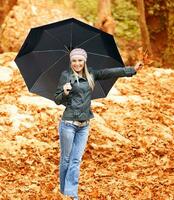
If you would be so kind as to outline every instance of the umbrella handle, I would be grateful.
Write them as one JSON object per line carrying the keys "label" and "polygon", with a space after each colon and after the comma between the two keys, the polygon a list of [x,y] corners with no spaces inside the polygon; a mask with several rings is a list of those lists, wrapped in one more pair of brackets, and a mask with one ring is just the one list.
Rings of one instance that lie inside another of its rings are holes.
{"label": "umbrella handle", "polygon": [[[73,87],[72,80],[69,81],[71,82],[69,82],[71,86],[72,87]],[[67,89],[67,91],[71,91],[73,89]]]}
{"label": "umbrella handle", "polygon": [[[72,80],[70,78],[70,83],[71,87],[73,87]],[[71,91],[73,89],[69,90],[71,89],[67,89],[67,91]]]}

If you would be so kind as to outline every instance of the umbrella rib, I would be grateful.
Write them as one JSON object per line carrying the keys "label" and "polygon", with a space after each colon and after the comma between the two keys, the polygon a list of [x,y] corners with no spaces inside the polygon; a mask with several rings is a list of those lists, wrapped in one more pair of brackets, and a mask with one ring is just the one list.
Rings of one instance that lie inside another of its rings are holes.
{"label": "umbrella rib", "polygon": [[42,53],[47,52],[48,52],[61,51],[67,53],[67,51],[63,50],[45,50],[41,51],[31,51],[37,53],[44,52]]}
{"label": "umbrella rib", "polygon": [[91,40],[96,37],[100,35],[100,33],[97,34],[93,36],[94,37],[89,38],[83,42],[77,45],[76,47],[79,47],[90,40]]}
{"label": "umbrella rib", "polygon": [[70,50],[72,50],[72,29],[73,25],[72,27],[73,21],[71,24],[71,33],[70,46]]}
{"label": "umbrella rib", "polygon": [[31,89],[34,88],[34,87],[37,83],[39,80],[42,75],[43,77],[43,73],[44,74],[48,71],[50,71],[48,70],[63,58],[68,55],[65,55],[67,54],[64,55],[58,59],[46,70],[40,75],[34,84]]}
{"label": "umbrella rib", "polygon": [[103,94],[104,97],[105,95],[105,93],[99,81],[97,81],[100,86],[101,90]]}
{"label": "umbrella rib", "polygon": [[106,57],[109,58],[113,58],[111,56],[100,54],[89,52],[86,53],[92,54],[98,56]]}
{"label": "umbrella rib", "polygon": [[45,32],[49,35],[54,39],[62,44],[65,48],[65,49],[69,51],[65,45],[59,40],[58,41],[56,37],[55,39],[54,35],[53,37],[50,32],[46,30],[43,31]]}

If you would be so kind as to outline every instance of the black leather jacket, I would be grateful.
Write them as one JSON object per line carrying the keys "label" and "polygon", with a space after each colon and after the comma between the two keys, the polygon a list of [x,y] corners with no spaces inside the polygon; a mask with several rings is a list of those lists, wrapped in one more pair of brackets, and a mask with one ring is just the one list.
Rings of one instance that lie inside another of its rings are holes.
{"label": "black leather jacket", "polygon": [[[94,117],[94,116],[91,110],[91,98],[92,90],[89,85],[87,80],[84,78],[79,77],[79,86],[76,79],[71,69],[70,69],[68,70],[63,71],[60,77],[57,89],[54,95],[54,100],[57,105],[62,104],[67,107],[66,108],[62,117],[63,120],[88,120]],[[134,68],[130,67],[121,67],[119,68],[108,68],[97,70],[96,70],[92,68],[88,68],[89,71],[92,75],[94,79],[94,83],[97,80],[102,80],[112,78],[126,77],[130,77],[136,74],[136,72]],[[63,85],[67,83],[67,82],[71,82],[72,86],[72,90],[70,91],[69,95],[65,95],[63,88]]]}

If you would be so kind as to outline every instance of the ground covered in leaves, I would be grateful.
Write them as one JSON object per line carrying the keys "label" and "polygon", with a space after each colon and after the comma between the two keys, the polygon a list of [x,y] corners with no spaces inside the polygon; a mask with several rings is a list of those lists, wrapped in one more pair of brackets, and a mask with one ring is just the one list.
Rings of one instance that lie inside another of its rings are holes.
{"label": "ground covered in leaves", "polygon": [[[174,86],[174,70],[155,68],[145,68],[135,76],[131,78],[119,78],[107,98],[93,101],[92,109],[96,117],[90,121],[90,133],[88,142],[81,166],[79,189],[79,193],[80,199],[89,200],[99,199],[104,200],[174,200]],[[13,61],[17,53],[5,53],[0,55],[0,116],[0,135],[1,139],[0,146],[0,199],[5,200],[50,200],[69,199],[59,193],[59,159],[60,153],[58,129],[58,123],[64,108],[63,106],[58,106],[53,102],[37,96],[28,92],[22,77],[18,69]]]}

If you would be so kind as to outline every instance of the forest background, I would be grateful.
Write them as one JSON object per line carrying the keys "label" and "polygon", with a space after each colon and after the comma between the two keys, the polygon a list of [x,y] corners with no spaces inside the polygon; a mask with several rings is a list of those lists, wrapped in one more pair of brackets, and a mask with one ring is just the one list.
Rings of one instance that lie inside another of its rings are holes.
{"label": "forest background", "polygon": [[130,78],[120,78],[114,85],[106,98],[92,101],[92,107],[95,117],[90,124],[90,135],[81,166],[81,170],[79,186],[79,193],[80,199],[89,200],[148,200],[174,200],[174,90],[174,57],[173,53],[174,45],[174,4],[172,0],[81,0],[0,0],[0,124],[0,200],[37,200],[44,199],[49,200],[69,199],[59,192],[59,165],[60,151],[58,129],[58,123],[64,110],[64,106],[58,106],[53,102],[29,92],[17,66],[13,61],[31,28],[69,18],[74,17],[109,33],[113,34],[121,55],[126,65],[134,66],[137,61],[144,59],[145,65],[136,75]]}

